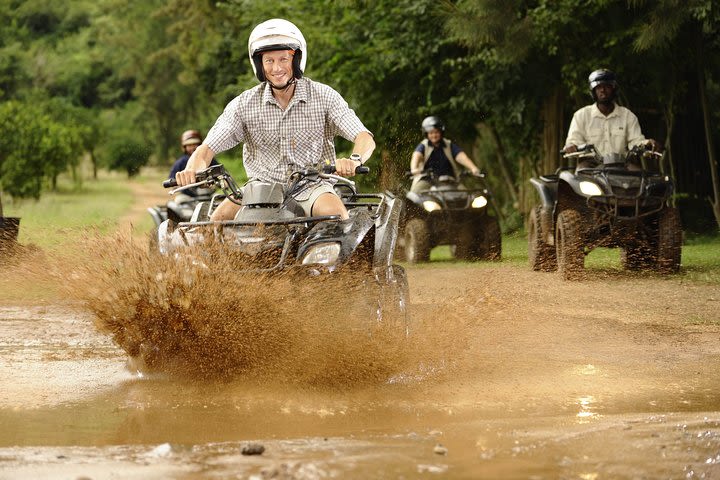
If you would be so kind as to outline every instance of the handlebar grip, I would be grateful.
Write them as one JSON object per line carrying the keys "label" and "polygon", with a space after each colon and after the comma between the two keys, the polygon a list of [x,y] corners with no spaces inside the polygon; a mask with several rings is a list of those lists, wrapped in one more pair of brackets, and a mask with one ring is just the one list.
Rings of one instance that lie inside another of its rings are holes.
{"label": "handlebar grip", "polygon": [[362,165],[358,165],[360,166],[356,167],[355,172],[357,174],[365,174],[369,173],[370,170],[369,167]]}
{"label": "handlebar grip", "polygon": [[169,188],[178,186],[177,182],[175,178],[170,178],[172,179],[168,179],[163,182],[162,185],[165,188]]}

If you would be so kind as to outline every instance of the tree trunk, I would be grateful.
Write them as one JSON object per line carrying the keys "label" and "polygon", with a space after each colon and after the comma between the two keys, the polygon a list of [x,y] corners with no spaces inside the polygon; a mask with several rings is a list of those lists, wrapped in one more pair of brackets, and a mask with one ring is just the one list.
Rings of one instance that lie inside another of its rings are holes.
{"label": "tree trunk", "polygon": [[92,165],[93,171],[93,179],[97,181],[98,169],[97,159],[94,152],[94,149],[90,149],[90,157]]}
{"label": "tree trunk", "polygon": [[497,132],[493,126],[487,123],[484,123],[480,125],[485,128],[492,138],[496,148],[498,163],[500,169],[508,191],[512,199],[513,205],[517,205],[518,199],[518,193],[508,166],[508,162],[504,152],[504,148]]}
{"label": "tree trunk", "polygon": [[559,166],[560,155],[559,153],[563,145],[564,128],[563,113],[563,106],[564,100],[562,91],[559,81],[550,95],[544,101],[542,114],[543,118],[543,136],[542,138],[543,146],[542,170],[541,174],[555,172]]}
{"label": "tree trunk", "polygon": [[672,137],[675,119],[675,91],[673,91],[666,107],[665,112],[666,136],[664,146],[665,154],[663,158],[663,163],[661,166],[661,170],[665,175],[669,175],[672,179],[676,178],[673,159],[672,142]]}
{"label": "tree trunk", "polygon": [[717,225],[720,226],[720,180],[718,176],[718,169],[714,149],[710,115],[706,89],[705,72],[702,62],[702,41],[701,34],[698,32],[697,61],[698,71],[699,93],[703,116],[707,151],[713,189],[714,199],[710,200]]}

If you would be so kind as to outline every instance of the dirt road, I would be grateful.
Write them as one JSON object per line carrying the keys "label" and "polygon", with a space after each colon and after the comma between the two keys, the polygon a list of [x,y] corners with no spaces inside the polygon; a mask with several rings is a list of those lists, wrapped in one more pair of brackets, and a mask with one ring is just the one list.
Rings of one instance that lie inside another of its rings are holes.
{"label": "dirt road", "polygon": [[[434,363],[372,385],[288,385],[282,378],[269,376],[223,381],[138,376],[124,367],[125,355],[104,336],[95,332],[91,316],[70,304],[0,309],[0,378],[4,379],[0,400],[0,478],[115,478],[121,472],[123,478],[713,478],[720,474],[720,295],[715,287],[684,283],[682,276],[672,278],[619,276],[568,283],[550,275],[500,263],[489,265],[432,265],[410,270],[413,319],[431,324],[438,344],[458,346],[435,352]],[[249,441],[262,443],[266,449],[262,457],[242,456],[241,449]]]}
{"label": "dirt road", "polygon": [[[581,282],[563,282],[557,276],[506,263],[470,264],[437,263],[409,269],[413,339],[360,335],[348,340],[330,328],[340,322],[339,314],[328,315],[327,294],[286,300],[276,286],[258,285],[236,295],[237,308],[231,312],[215,310],[213,284],[189,284],[195,298],[208,300],[190,305],[199,320],[255,323],[249,357],[276,360],[284,369],[256,368],[243,374],[214,380],[201,372],[190,376],[142,375],[126,365],[127,355],[95,327],[98,315],[116,319],[128,314],[138,321],[157,322],[163,314],[160,309],[138,309],[148,296],[156,295],[165,280],[144,268],[122,273],[142,256],[118,242],[87,247],[85,256],[95,260],[96,283],[78,287],[79,267],[58,262],[51,268],[5,267],[0,285],[5,293],[28,284],[6,281],[11,275],[31,275],[35,283],[48,282],[48,297],[32,303],[2,300],[21,298],[20,291],[0,298],[0,479],[215,478],[289,479],[352,478],[514,478],[551,479],[720,478],[720,294],[717,287],[686,281],[682,274],[670,278],[595,270]],[[265,446],[262,456],[242,455],[249,442]],[[305,338],[297,332],[317,332],[318,318],[329,328]],[[302,338],[302,342],[276,342],[277,338]],[[251,316],[247,313],[261,310],[271,313]]]}

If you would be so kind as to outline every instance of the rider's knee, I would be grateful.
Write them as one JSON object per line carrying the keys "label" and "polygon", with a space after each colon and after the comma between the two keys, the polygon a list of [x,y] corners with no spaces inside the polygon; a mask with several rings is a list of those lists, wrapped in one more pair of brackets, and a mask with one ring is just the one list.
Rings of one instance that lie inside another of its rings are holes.
{"label": "rider's knee", "polygon": [[349,218],[347,210],[341,200],[337,195],[330,193],[324,193],[315,200],[312,206],[312,216],[339,215],[343,219]]}
{"label": "rider's knee", "polygon": [[240,206],[226,199],[214,210],[209,220],[214,221],[233,220],[238,211]]}

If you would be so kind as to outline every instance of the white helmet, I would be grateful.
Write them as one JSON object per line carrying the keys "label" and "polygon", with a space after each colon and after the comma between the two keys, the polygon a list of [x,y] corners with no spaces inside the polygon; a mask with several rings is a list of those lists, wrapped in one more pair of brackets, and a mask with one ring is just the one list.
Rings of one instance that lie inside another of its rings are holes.
{"label": "white helmet", "polygon": [[294,50],[293,67],[293,77],[301,78],[305,69],[307,56],[307,47],[304,37],[298,28],[292,23],[283,19],[271,19],[257,25],[251,33],[248,42],[248,51],[251,65],[256,76],[261,82],[266,81],[261,62],[261,53],[266,51],[289,50]]}

